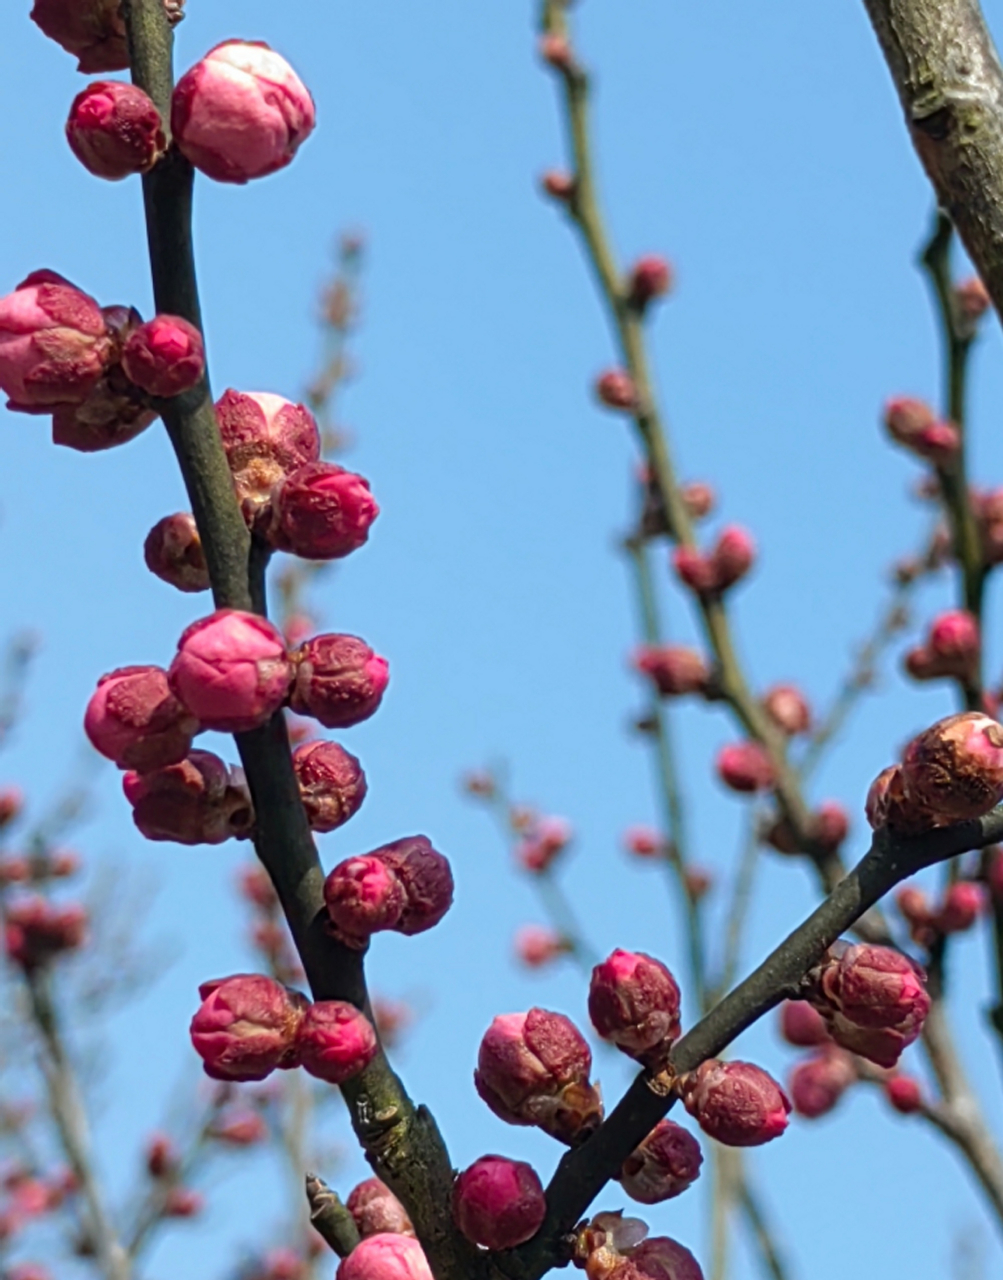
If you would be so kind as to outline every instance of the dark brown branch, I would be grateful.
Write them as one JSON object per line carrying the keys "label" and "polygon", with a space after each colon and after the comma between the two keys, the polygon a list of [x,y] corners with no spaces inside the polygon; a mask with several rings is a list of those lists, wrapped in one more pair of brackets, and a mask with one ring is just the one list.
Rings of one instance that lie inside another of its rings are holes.
{"label": "dark brown branch", "polygon": [[311,1224],[331,1248],[341,1258],[347,1257],[359,1243],[360,1236],[353,1218],[337,1194],[316,1174],[306,1173],[305,1184]]}

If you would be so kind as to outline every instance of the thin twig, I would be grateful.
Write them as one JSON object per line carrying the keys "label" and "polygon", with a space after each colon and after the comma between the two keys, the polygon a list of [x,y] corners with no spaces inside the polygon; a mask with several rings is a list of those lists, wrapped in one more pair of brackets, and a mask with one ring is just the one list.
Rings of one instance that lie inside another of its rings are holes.
{"label": "thin twig", "polygon": [[347,1257],[359,1243],[360,1236],[353,1218],[336,1193],[317,1175],[308,1172],[305,1176],[307,1202],[311,1224],[340,1258]]}

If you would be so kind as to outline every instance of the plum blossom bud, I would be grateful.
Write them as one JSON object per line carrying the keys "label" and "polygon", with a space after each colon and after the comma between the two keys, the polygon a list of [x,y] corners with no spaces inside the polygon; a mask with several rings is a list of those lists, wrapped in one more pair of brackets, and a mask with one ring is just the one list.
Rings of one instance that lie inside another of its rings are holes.
{"label": "plum blossom bud", "polygon": [[189,513],[177,513],[163,518],[151,529],[144,542],[144,557],[146,565],[155,576],[184,592],[190,593],[208,590],[211,585],[204,551],[194,518]]}
{"label": "plum blossom bud", "polygon": [[903,786],[910,800],[929,809],[947,822],[981,817],[1003,799],[1003,729],[998,722],[979,712],[964,712],[942,719],[917,737],[907,747],[901,768]]}
{"label": "plum blossom bud", "polygon": [[927,931],[933,923],[934,915],[927,894],[918,886],[906,884],[895,892],[895,901],[900,913],[908,924],[914,938],[917,931]]}
{"label": "plum blossom bud", "polygon": [[567,820],[559,817],[536,817],[516,849],[517,862],[526,870],[537,874],[545,872],[554,860],[570,843],[573,837],[573,828]]}
{"label": "plum blossom bud", "polygon": [[230,838],[244,839],[250,835],[254,824],[253,806],[242,770],[228,767],[220,758],[209,752],[193,749],[181,763],[147,773],[127,772],[123,778],[123,790],[133,809],[133,822],[147,839],[169,841],[188,845],[220,843]]}
{"label": "plum blossom bud", "polygon": [[652,1069],[658,1069],[665,1064],[672,1044],[680,1035],[680,991],[674,977],[662,963],[644,954],[616,950],[592,971],[588,1001],[589,1016],[598,1033],[622,1051]]}
{"label": "plum blossom bud", "polygon": [[623,835],[623,844],[625,849],[636,857],[648,859],[660,857],[666,852],[666,842],[656,829],[643,826],[634,826],[627,829]]}
{"label": "plum blossom bud", "polygon": [[542,968],[571,949],[566,938],[554,930],[540,926],[528,925],[518,929],[515,940],[516,955],[523,964],[530,968]]}
{"label": "plum blossom bud", "polygon": [[972,276],[956,284],[954,292],[955,302],[960,314],[969,325],[974,327],[992,304],[988,291],[979,276]]}
{"label": "plum blossom bud", "polygon": [[636,387],[629,373],[623,370],[613,369],[605,372],[598,377],[595,383],[595,394],[600,403],[612,409],[627,411],[632,410],[636,407],[637,399]]}
{"label": "plum blossom bud", "polygon": [[709,1059],[680,1081],[681,1097],[688,1112],[695,1117],[705,1133],[725,1145],[742,1147],[761,1145],[779,1136],[787,1126],[791,1105],[784,1091],[765,1071],[749,1063]]}
{"label": "plum blossom bud", "polygon": [[[87,74],[129,69],[129,57],[125,25],[118,0],[35,0],[30,16],[43,33],[79,59],[77,70]],[[174,25],[182,19],[184,0],[163,0],[165,12],[169,22]]]}
{"label": "plum blossom bud", "polygon": [[190,625],[181,635],[177,653],[168,673],[172,690],[206,729],[237,733],[264,725],[285,702],[294,673],[281,634],[266,618],[235,609],[222,609]]}
{"label": "plum blossom bud", "polygon": [[679,1195],[691,1185],[699,1175],[703,1157],[699,1143],[686,1129],[670,1120],[662,1119],[624,1163],[619,1180],[625,1191],[637,1202],[648,1205],[660,1203]]}
{"label": "plum blossom bud", "polygon": [[942,823],[944,819],[931,811],[929,807],[916,801],[907,790],[901,765],[894,765],[883,770],[870,786],[865,805],[865,814],[870,825],[876,830],[886,827],[894,834],[912,835]]}
{"label": "plum blossom bud", "polygon": [[932,624],[925,643],[910,650],[905,656],[905,669],[914,679],[924,681],[946,676],[968,681],[977,677],[981,648],[979,623],[974,615],[964,610],[952,610],[940,614]]}
{"label": "plum blossom bud", "polygon": [[421,1246],[414,1236],[392,1233],[381,1233],[367,1237],[339,1264],[335,1280],[434,1280]]}
{"label": "plum blossom bud", "polygon": [[194,387],[201,380],[205,367],[205,357],[202,336],[198,329],[182,317],[159,314],[134,330],[126,342],[122,352],[122,365],[127,378],[149,395],[162,398],[173,397]]}
{"label": "plum blossom bud", "polygon": [[834,947],[813,976],[814,987],[808,999],[827,1021],[830,1034],[836,1043],[882,1067],[894,1067],[903,1049],[919,1037],[930,1006],[922,969],[905,955],[889,947],[858,944],[842,948]]}
{"label": "plum blossom bud", "polygon": [[7,907],[4,923],[4,945],[7,957],[27,971],[47,963],[61,953],[78,949],[86,942],[88,919],[87,910],[75,903],[59,908],[41,896],[32,896],[18,900]]}
{"label": "plum blossom bud", "polygon": [[830,1037],[825,1020],[809,1002],[801,1000],[787,1000],[780,1006],[780,1028],[782,1036],[789,1044],[799,1047],[815,1047],[830,1042]]}
{"label": "plum blossom bud", "polygon": [[716,589],[716,577],[712,558],[692,547],[678,546],[673,550],[671,559],[673,568],[680,581],[696,593],[702,595],[712,594]]}
{"label": "plum blossom bud", "polygon": [[939,421],[931,408],[923,401],[909,397],[901,397],[887,401],[884,412],[884,424],[889,435],[898,443],[918,456],[937,465],[942,465],[952,460],[957,453],[961,440],[954,425]]}
{"label": "plum blossom bud", "polygon": [[66,134],[71,150],[90,173],[109,180],[118,180],[133,174],[147,173],[156,164],[167,147],[161,118],[155,105],[145,92],[132,84],[110,81],[96,81],[87,86],[73,101],[66,126]]}
{"label": "plum blossom bud", "polygon": [[631,270],[628,282],[628,295],[631,305],[639,310],[643,310],[652,300],[664,296],[671,290],[673,282],[673,274],[671,266],[665,258],[659,255],[648,255],[638,259]]}
{"label": "plum blossom bud", "polygon": [[263,975],[241,974],[200,986],[201,1006],[191,1021],[190,1032],[193,1046],[202,1059],[205,1071],[213,1079],[232,1081],[261,1081],[278,1068],[290,1068],[298,1065],[296,1042],[309,1002],[300,994]]}
{"label": "plum blossom bud", "polygon": [[198,1215],[204,1207],[204,1198],[199,1192],[180,1186],[175,1186],[168,1189],[163,1202],[163,1213],[166,1217],[183,1218],[190,1218]]}
{"label": "plum blossom bud", "polygon": [[368,539],[370,528],[380,510],[372,496],[368,482],[362,477],[335,464],[319,461],[307,464],[286,475],[273,489],[271,519],[263,531],[272,547],[312,560],[329,560],[342,558],[361,547]]}
{"label": "plum blossom bud", "polygon": [[708,689],[711,676],[710,668],[700,653],[684,646],[666,645],[662,646],[640,646],[632,656],[633,668],[648,678],[662,697],[680,696],[692,693],[705,693]]}
{"label": "plum blossom bud", "polygon": [[295,1055],[298,1062],[308,1073],[331,1084],[341,1084],[357,1075],[371,1062],[379,1049],[373,1026],[363,1013],[347,1002],[333,1000],[314,1003],[308,1007],[296,1033]]}
{"label": "plum blossom bud", "polygon": [[849,831],[849,817],[844,807],[836,801],[823,801],[811,817],[811,836],[816,844],[826,850],[837,850],[845,840]]}
{"label": "plum blossom bud", "polygon": [[681,1244],[667,1237],[650,1237],[629,1253],[628,1259],[610,1274],[609,1280],[683,1280],[704,1280],[702,1269],[693,1254]]}
{"label": "plum blossom bud", "polygon": [[573,198],[575,191],[575,179],[571,174],[556,170],[548,170],[540,177],[540,186],[544,194],[557,201],[568,202]]}
{"label": "plum blossom bud", "polygon": [[811,710],[804,695],[796,686],[789,684],[778,684],[768,690],[763,699],[763,707],[775,725],[784,733],[790,736],[806,733],[810,730],[812,722]]}
{"label": "plum blossom bud", "polygon": [[211,1130],[212,1138],[229,1146],[241,1148],[253,1146],[264,1140],[268,1135],[268,1127],[259,1110],[235,1110],[221,1117],[213,1126]]}
{"label": "plum blossom bud", "polygon": [[5,828],[17,819],[23,808],[23,795],[18,787],[7,787],[0,789],[0,830]]}
{"label": "plum blossom bud", "polygon": [[546,1216],[546,1200],[540,1179],[529,1164],[487,1154],[457,1176],[453,1190],[453,1217],[462,1234],[472,1243],[494,1250],[513,1248],[533,1238]]}
{"label": "plum blossom bud", "polygon": [[716,761],[716,770],[719,778],[729,789],[742,793],[752,793],[770,788],[775,782],[775,769],[766,750],[759,743],[747,741],[725,745],[719,752]]}
{"label": "plum blossom bud", "polygon": [[298,714],[312,717],[328,728],[349,727],[369,718],[379,706],[389,679],[388,661],[375,653],[360,637],[335,633],[316,636],[291,653],[295,674],[290,699],[291,709]]}
{"label": "plum blossom bud", "polygon": [[187,757],[194,736],[199,730],[199,723],[171,692],[165,671],[155,666],[138,666],[118,669],[101,677],[96,691],[89,701],[84,720],[85,731],[93,746],[122,769],[134,769],[141,773],[179,763]]}
{"label": "plum blossom bud", "polygon": [[55,445],[86,453],[93,453],[124,445],[136,437],[155,421],[158,413],[150,406],[147,395],[127,379],[119,362],[108,366],[82,403],[55,405],[52,415],[52,440]]}
{"label": "plum blossom bud", "polygon": [[363,1240],[378,1233],[389,1233],[413,1236],[414,1230],[406,1211],[401,1203],[388,1187],[379,1179],[374,1177],[363,1181],[354,1188],[345,1203]]}
{"label": "plum blossom bud", "polygon": [[716,497],[715,492],[711,485],[705,482],[693,481],[685,484],[681,487],[680,495],[691,518],[695,520],[703,519],[713,511],[716,503]]}
{"label": "plum blossom bud", "polygon": [[367,789],[366,778],[358,759],[336,743],[318,741],[305,743],[293,752],[293,763],[301,796],[311,829],[320,833],[333,831],[345,823],[357,812],[365,797]]}
{"label": "plum blossom bud", "polygon": [[7,408],[30,413],[49,413],[58,405],[80,405],[96,385],[113,356],[113,341],[103,314],[96,301],[53,271],[42,270],[31,273],[8,295],[0,299],[0,388],[9,396]]}
{"label": "plum blossom bud", "polygon": [[911,1114],[921,1109],[923,1102],[923,1095],[920,1083],[913,1077],[903,1074],[897,1074],[888,1079],[884,1085],[885,1094],[891,1106],[897,1111],[903,1114]]}
{"label": "plum blossom bud", "polygon": [[218,45],[179,79],[172,96],[171,129],[179,149],[196,168],[217,181],[239,183],[270,174],[286,166],[315,126],[315,109],[311,95],[287,62],[264,43],[229,40]]}
{"label": "plum blossom bud", "polygon": [[591,1053],[586,1042],[568,1017],[533,1007],[526,1013],[497,1015],[481,1041],[474,1079],[478,1094],[496,1115],[510,1124],[535,1126],[568,1145],[585,1137],[602,1121],[602,1104],[598,1089],[590,1083]]}
{"label": "plum blossom bud", "polygon": [[712,554],[712,560],[716,579],[714,588],[718,591],[723,591],[740,581],[749,571],[755,561],[756,549],[750,534],[740,526],[732,525],[725,528],[719,537]]}
{"label": "plum blossom bud", "polygon": [[852,1055],[834,1046],[829,1046],[794,1066],[788,1081],[788,1090],[796,1113],[807,1119],[814,1119],[826,1114],[834,1108],[846,1090],[857,1078]]}
{"label": "plum blossom bud", "polygon": [[940,933],[947,934],[966,931],[974,925],[985,907],[985,893],[982,885],[972,881],[959,881],[949,887],[934,921],[935,926]]}
{"label": "plum blossom bud", "polygon": [[453,880],[447,859],[436,851],[424,835],[401,839],[363,856],[348,859],[334,868],[325,881],[324,897],[334,930],[348,945],[363,947],[373,932],[391,930],[411,935],[430,929],[443,918],[452,902]]}
{"label": "plum blossom bud", "polygon": [[293,403],[277,395],[262,392],[244,393],[228,388],[216,403],[215,410],[222,440],[238,496],[248,514],[252,515],[268,502],[272,489],[285,475],[306,464],[317,461],[320,456],[320,437],[316,422],[305,406]]}
{"label": "plum blossom bud", "polygon": [[539,54],[542,60],[556,69],[567,70],[573,66],[573,56],[570,43],[566,36],[555,34],[546,34],[539,39],[538,46]]}
{"label": "plum blossom bud", "polygon": [[164,1134],[154,1134],[149,1141],[146,1150],[146,1166],[150,1177],[157,1179],[165,1177],[174,1172],[180,1162],[180,1154],[171,1138]]}

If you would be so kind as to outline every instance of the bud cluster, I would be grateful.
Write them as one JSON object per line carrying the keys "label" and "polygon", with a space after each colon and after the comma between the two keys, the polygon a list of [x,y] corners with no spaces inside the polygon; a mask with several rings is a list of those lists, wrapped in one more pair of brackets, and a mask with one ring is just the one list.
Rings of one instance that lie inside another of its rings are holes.
{"label": "bud cluster", "polygon": [[890,399],[885,405],[883,422],[886,430],[894,441],[916,456],[939,467],[950,464],[957,455],[960,445],[960,436],[955,425],[939,420],[931,407],[922,400],[908,397]]}
{"label": "bud cluster", "polygon": [[414,836],[401,839],[368,853],[347,859],[334,868],[325,881],[324,896],[332,932],[347,945],[361,949],[367,946],[372,933],[389,930],[411,935],[430,929],[442,919],[453,901],[453,879],[448,860],[434,849],[426,836]]}
{"label": "bud cluster", "polygon": [[720,595],[743,579],[754,565],[756,549],[751,535],[742,527],[732,524],[722,531],[710,552],[702,552],[691,546],[677,546],[672,555],[672,565],[679,580],[699,596],[709,597]]}
{"label": "bud cluster", "polygon": [[979,671],[981,644],[979,623],[974,615],[965,610],[952,610],[941,614],[932,621],[925,642],[907,652],[904,661],[905,669],[911,677],[919,681],[950,677],[967,684],[976,681]]}
{"label": "bud cluster", "polygon": [[947,886],[938,905],[931,903],[926,893],[918,886],[906,884],[896,892],[896,903],[901,914],[909,926],[911,939],[928,950],[945,935],[967,931],[973,927],[986,906],[986,889],[980,882],[963,879]]}

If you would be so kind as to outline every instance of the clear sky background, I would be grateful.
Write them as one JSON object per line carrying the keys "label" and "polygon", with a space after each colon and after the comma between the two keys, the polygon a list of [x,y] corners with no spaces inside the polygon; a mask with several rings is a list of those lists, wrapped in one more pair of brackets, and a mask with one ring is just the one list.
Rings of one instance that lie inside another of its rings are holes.
{"label": "clear sky background", "polygon": [[[657,813],[644,751],[626,729],[640,693],[624,662],[635,635],[629,583],[615,544],[627,521],[635,449],[620,421],[594,408],[588,386],[612,351],[592,286],[568,227],[535,193],[536,174],[563,159],[553,87],[535,60],[531,5],[458,3],[395,6],[195,0],[177,38],[181,70],[226,36],[266,39],[290,59],[317,98],[319,127],[288,171],[241,189],[198,181],[196,234],[213,385],[299,394],[319,355],[315,301],[338,229],[359,225],[370,239],[359,377],[344,404],[358,443],[350,462],[369,478],[383,511],[369,544],[330,579],[317,600],[326,626],[362,634],[391,661],[392,685],[378,716],[343,736],[367,767],[371,793],[356,820],[321,844],[325,864],[409,832],[425,832],[453,859],[457,904],[440,928],[418,939],[380,938],[369,964],[375,987],[426,1008],[399,1061],[413,1095],[433,1106],[460,1167],[489,1150],[531,1159],[545,1179],[560,1153],[544,1136],[502,1126],[476,1098],[470,1079],[479,1038],[494,1014],[542,1003],[584,1022],[585,982],[568,966],[527,977],[509,959],[514,928],[541,917],[530,885],[514,873],[487,819],[457,792],[460,772],[489,760],[508,760],[519,796],[570,818],[579,834],[562,874],[597,949],[643,948],[683,968],[683,933],[655,868],[627,863],[618,836]],[[622,256],[661,250],[677,264],[679,287],[653,325],[653,356],[683,474],[712,480],[723,496],[722,517],[750,525],[763,554],[735,609],[741,649],[757,685],[793,678],[824,704],[878,612],[888,562],[914,548],[925,521],[907,492],[919,470],[880,437],[878,407],[889,393],[938,394],[937,353],[925,286],[912,265],[933,205],[861,4],[686,5],[666,0],[589,0],[577,9],[583,57],[596,68],[596,139],[604,201]],[[53,448],[43,419],[0,413],[0,594],[3,632],[30,625],[44,637],[22,724],[1,766],[41,813],[80,766],[83,709],[99,673],[128,662],[168,662],[181,629],[206,608],[148,575],[141,540],[159,516],[186,506],[181,482],[161,428],[108,455],[86,456]],[[1002,1274],[1003,1248],[972,1182],[940,1140],[859,1088],[826,1120],[802,1123],[749,1159],[800,1279],[943,1280],[963,1239],[983,1261],[965,1280]],[[135,1179],[138,1147],[178,1081],[198,1076],[186,1032],[199,981],[250,963],[232,882],[247,847],[190,850],[142,842],[109,765],[98,771],[80,848],[152,897],[141,938],[172,960],[148,994],[104,1027],[96,1099],[101,1160],[119,1197]],[[61,133],[70,100],[83,84],[69,56],[39,34],[21,0],[0,12],[0,291],[40,266],[57,269],[103,301],[151,307],[139,183],[102,184],[74,162]],[[893,668],[831,755],[814,792],[851,807],[854,857],[867,846],[862,806],[868,783],[908,735],[953,708],[946,689],[908,687]],[[265,1163],[213,1192],[204,1223],[174,1230],[150,1260],[150,1279],[222,1277],[238,1243],[266,1243],[282,1226],[286,1197]],[[736,860],[743,806],[713,783],[709,761],[732,733],[722,713],[687,707],[676,717],[699,860],[724,870]],[[952,946],[953,1013],[974,1078],[1001,1137],[999,1047],[986,1032],[988,937],[979,932]],[[1001,342],[993,319],[974,357],[973,472],[986,485],[1003,481]],[[815,888],[801,867],[766,858],[744,963],[749,967],[814,904]],[[643,1216],[706,1256],[704,1187]],[[768,1025],[747,1033],[737,1051],[782,1075],[793,1058]],[[630,1077],[618,1059],[603,1054],[597,1071],[612,1101]],[[989,673],[999,677],[998,593],[990,592]],[[921,595],[916,626],[949,598],[944,582]],[[693,634],[688,606],[671,595],[675,637]],[[365,1170],[350,1153],[339,1184],[346,1191]],[[756,1274],[743,1250],[733,1280]],[[1001,0],[987,0],[989,21],[1003,21]]]}

